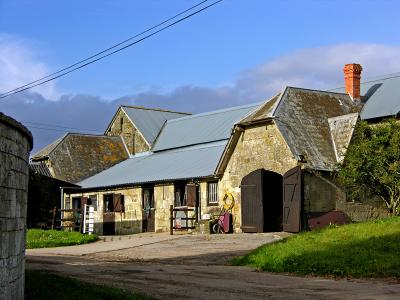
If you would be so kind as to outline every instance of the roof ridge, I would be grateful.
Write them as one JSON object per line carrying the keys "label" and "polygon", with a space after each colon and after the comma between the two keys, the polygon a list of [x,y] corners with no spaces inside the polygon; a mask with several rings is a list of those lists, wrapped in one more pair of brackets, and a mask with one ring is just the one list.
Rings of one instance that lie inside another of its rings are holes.
{"label": "roof ridge", "polygon": [[335,94],[348,95],[347,93],[339,92],[332,91],[336,89],[337,88],[330,90],[322,90],[318,89],[306,88],[290,86],[286,86],[286,88],[292,89],[296,89],[310,91],[316,92],[331,93]]}
{"label": "roof ridge", "polygon": [[136,109],[147,110],[156,111],[165,112],[181,114],[188,115],[192,115],[192,113],[182,112],[181,112],[170,110],[158,108],[152,108],[140,106],[124,105],[120,105],[120,107],[123,107]]}
{"label": "roof ridge", "polygon": [[172,119],[167,120],[166,122],[170,123],[171,122],[177,122],[183,120],[206,116],[223,113],[229,111],[242,109],[260,105],[265,102],[255,102],[257,103],[253,103],[244,105],[236,106],[225,108],[220,109],[191,115],[180,118]]}
{"label": "roof ridge", "polygon": [[[58,146],[64,139],[68,136],[69,132],[66,132],[66,133],[51,143],[47,145],[34,154],[31,158],[34,159],[41,159],[45,157],[50,155]],[[45,152],[46,153],[40,154],[43,152]],[[46,151],[44,150],[47,150],[47,155],[46,152]]]}
{"label": "roof ridge", "polygon": [[[395,73],[390,73],[385,75],[381,75],[375,76],[370,79],[366,79],[366,81],[361,81],[360,84],[365,84],[373,82],[377,82],[389,79],[396,78],[400,77],[400,72],[393,72]],[[328,91],[330,91],[344,88],[346,86],[342,85],[341,86],[327,90]]]}

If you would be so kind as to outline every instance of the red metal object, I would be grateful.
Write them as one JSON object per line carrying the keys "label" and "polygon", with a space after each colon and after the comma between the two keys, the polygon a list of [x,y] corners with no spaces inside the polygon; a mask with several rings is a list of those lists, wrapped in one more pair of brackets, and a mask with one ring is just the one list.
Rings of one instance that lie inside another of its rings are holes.
{"label": "red metal object", "polygon": [[329,212],[313,213],[309,213],[308,216],[308,221],[309,229],[312,230],[323,228],[330,225],[331,224],[339,225],[343,225],[349,223],[349,221],[347,217],[343,212],[339,211],[331,211]]}
{"label": "red metal object", "polygon": [[219,216],[219,223],[222,228],[224,232],[225,233],[229,232],[230,228],[230,213],[228,212],[226,212]]}

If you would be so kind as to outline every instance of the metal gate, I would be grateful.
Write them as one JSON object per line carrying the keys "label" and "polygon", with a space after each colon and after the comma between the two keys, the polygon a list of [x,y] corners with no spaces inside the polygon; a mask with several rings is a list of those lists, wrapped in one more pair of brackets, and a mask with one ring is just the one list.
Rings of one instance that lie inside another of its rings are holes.
{"label": "metal gate", "polygon": [[288,171],[284,174],[283,183],[283,231],[296,233],[300,231],[301,227],[301,215],[302,191],[301,168],[298,166]]}
{"label": "metal gate", "polygon": [[263,176],[264,170],[260,169],[250,173],[243,178],[241,184],[241,207],[242,225],[241,227],[243,232],[263,232],[264,228],[263,198]]}

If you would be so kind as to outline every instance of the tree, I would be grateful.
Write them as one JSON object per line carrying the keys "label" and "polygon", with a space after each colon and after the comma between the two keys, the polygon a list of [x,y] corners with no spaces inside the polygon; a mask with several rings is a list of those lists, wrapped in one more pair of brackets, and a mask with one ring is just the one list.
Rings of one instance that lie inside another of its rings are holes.
{"label": "tree", "polygon": [[339,168],[338,173],[340,181],[347,189],[353,199],[366,193],[380,197],[385,203],[391,215],[400,215],[400,123],[393,118],[384,121],[380,123],[371,125],[364,121],[358,122],[355,128],[353,139],[347,150],[345,161]]}

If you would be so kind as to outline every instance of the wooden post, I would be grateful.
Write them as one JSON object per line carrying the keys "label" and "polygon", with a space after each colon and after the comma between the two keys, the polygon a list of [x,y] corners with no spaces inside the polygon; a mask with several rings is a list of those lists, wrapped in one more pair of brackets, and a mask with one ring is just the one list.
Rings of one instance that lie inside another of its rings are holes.
{"label": "wooden post", "polygon": [[82,209],[77,209],[78,212],[81,211],[80,220],[79,228],[79,232],[82,233],[83,231],[82,232],[83,227],[84,223],[83,225],[84,219],[84,213]]}
{"label": "wooden post", "polygon": [[170,205],[170,235],[173,235],[173,205]]}
{"label": "wooden post", "polygon": [[55,222],[56,217],[57,207],[55,206],[52,211],[52,222],[51,229],[54,230]]}

